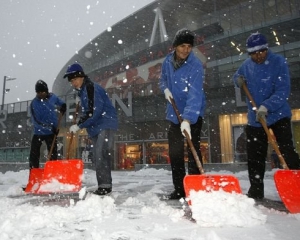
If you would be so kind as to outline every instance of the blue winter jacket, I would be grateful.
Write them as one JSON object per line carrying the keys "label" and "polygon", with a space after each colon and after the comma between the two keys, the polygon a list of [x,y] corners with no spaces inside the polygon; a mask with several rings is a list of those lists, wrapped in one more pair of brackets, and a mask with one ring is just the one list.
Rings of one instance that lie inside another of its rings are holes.
{"label": "blue winter jacket", "polygon": [[65,102],[52,93],[49,93],[48,97],[45,99],[40,99],[36,96],[32,101],[30,105],[31,120],[33,124],[34,128],[34,134],[37,135],[47,135],[54,134],[55,129],[57,129],[58,122],[57,109],[56,111],[57,106],[61,107]]}
{"label": "blue winter jacket", "polygon": [[[176,70],[175,69],[172,63],[172,59],[174,58],[174,51],[173,53],[168,54],[162,65],[162,70],[159,85],[163,93],[167,87],[173,95],[174,100],[181,115],[182,119],[189,120],[191,124],[195,124],[200,116],[203,117],[206,103],[203,85],[204,73],[202,64],[199,59],[195,56],[193,52],[190,53],[187,59],[181,67]],[[166,115],[166,119],[176,124],[180,123],[172,106],[168,100],[167,104]]]}
{"label": "blue winter jacket", "polygon": [[83,84],[78,92],[78,96],[80,97],[80,102],[82,111],[82,115],[78,123],[79,128],[86,128],[86,129],[90,137],[98,135],[102,130],[107,129],[112,129],[117,130],[118,124],[117,113],[108,96],[106,92],[100,85],[93,82],[87,77],[85,77]]}
{"label": "blue winter jacket", "polygon": [[[275,54],[268,50],[267,57],[264,63],[258,64],[253,61],[249,58],[243,62],[243,63],[234,75],[233,79],[237,87],[237,79],[240,75],[244,76],[248,88],[258,108],[262,105],[266,107],[268,111],[266,119],[268,126],[273,124],[279,120],[286,117],[291,117],[291,111],[288,101],[290,93],[290,78],[287,60],[280,55]],[[248,112],[248,125],[256,127],[261,127],[260,123],[256,121],[256,113],[248,99],[247,98]]]}

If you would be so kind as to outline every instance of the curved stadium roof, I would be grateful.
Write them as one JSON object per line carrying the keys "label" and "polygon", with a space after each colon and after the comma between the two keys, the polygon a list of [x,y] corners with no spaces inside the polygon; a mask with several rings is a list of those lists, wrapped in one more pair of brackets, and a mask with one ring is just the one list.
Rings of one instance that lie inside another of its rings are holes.
{"label": "curved stadium roof", "polygon": [[[207,63],[210,67],[218,60],[218,65],[230,60],[230,64],[237,64],[237,58],[241,59],[247,55],[239,57],[245,49],[244,44],[249,33],[259,30],[268,37],[269,46],[279,51],[285,44],[289,44],[288,48],[298,45],[299,33],[298,27],[300,22],[297,3],[291,2],[287,3],[283,0],[277,0],[278,6],[271,1],[221,0],[158,0],[146,6],[112,26],[111,31],[106,30],[88,43],[63,66],[54,83],[52,91],[59,96],[67,95],[73,90],[68,82],[63,77],[68,65],[77,62],[81,64],[91,79],[102,84],[103,76],[113,77],[115,73],[126,72],[125,66],[126,62],[134,62],[135,68],[145,64],[137,58],[145,56],[151,57],[152,51],[164,49],[163,54],[167,53],[176,32],[185,26],[196,33],[196,46],[211,44],[210,48],[214,49],[214,53],[209,53],[210,59]],[[280,36],[280,44],[273,35],[274,29]],[[157,24],[157,16],[161,16],[158,21],[164,24]],[[290,62],[296,61],[291,57]],[[232,62],[232,55],[236,60]],[[201,43],[201,36],[204,37]],[[232,69],[232,65],[227,67]],[[205,51],[210,50],[206,47]]]}
{"label": "curved stadium roof", "polygon": [[[174,0],[159,0],[152,3],[134,13],[112,26],[111,31],[104,31],[86,45],[66,63],[58,75],[53,86],[53,92],[60,96],[70,93],[72,90],[66,80],[62,80],[68,65],[77,62],[81,64],[87,74],[88,74],[100,68],[111,65],[111,64],[137,52],[141,51],[149,47],[151,37],[156,16],[155,9],[159,8],[161,10],[167,34],[167,39],[171,40],[177,31],[182,28],[186,27],[192,30],[198,29],[205,26],[203,22],[203,16],[212,14],[222,8],[227,8],[242,2],[237,0],[223,0],[216,5],[216,1]],[[161,37],[157,30],[153,41],[156,44],[161,42]],[[117,41],[122,40],[122,45]]]}

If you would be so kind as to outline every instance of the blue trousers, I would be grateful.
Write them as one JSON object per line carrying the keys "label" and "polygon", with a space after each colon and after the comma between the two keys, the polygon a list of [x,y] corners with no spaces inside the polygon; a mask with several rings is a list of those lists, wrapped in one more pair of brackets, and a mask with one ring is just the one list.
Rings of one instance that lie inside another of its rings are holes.
{"label": "blue trousers", "polygon": [[98,188],[112,188],[112,180],[111,171],[113,155],[114,139],[115,131],[110,129],[106,129],[104,130],[103,130],[97,135],[91,138],[91,139],[93,143],[93,163],[95,167],[96,173],[96,177],[98,184]]}

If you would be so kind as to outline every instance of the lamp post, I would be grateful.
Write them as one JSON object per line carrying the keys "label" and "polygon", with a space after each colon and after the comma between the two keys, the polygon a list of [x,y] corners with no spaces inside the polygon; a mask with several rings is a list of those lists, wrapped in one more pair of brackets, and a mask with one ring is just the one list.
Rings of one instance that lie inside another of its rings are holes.
{"label": "lamp post", "polygon": [[15,79],[17,78],[12,78],[5,76],[4,75],[3,86],[3,90],[2,101],[1,110],[5,109],[4,108],[4,103],[6,91],[6,81],[16,80]]}

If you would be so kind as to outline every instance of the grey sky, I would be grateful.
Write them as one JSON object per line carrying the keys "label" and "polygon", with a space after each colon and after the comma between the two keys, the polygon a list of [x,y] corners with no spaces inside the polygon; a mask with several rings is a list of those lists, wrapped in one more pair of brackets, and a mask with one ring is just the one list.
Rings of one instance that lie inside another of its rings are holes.
{"label": "grey sky", "polygon": [[91,40],[111,26],[127,16],[153,1],[154,0],[84,0],[1,0],[0,7],[0,54],[1,58],[0,71],[0,96],[2,100],[3,81],[3,77],[8,76],[18,79],[6,82],[6,88],[11,90],[5,96],[5,103],[11,103],[21,101],[31,100],[35,95],[34,87],[35,83],[38,79],[42,79],[47,82],[48,86],[51,92],[54,80],[58,73],[67,61],[79,50]]}

